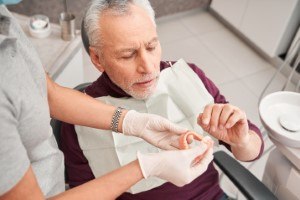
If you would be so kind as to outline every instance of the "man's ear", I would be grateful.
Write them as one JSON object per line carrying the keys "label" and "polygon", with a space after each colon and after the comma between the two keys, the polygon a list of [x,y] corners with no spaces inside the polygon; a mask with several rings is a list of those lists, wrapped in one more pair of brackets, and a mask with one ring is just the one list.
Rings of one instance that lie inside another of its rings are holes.
{"label": "man's ear", "polygon": [[100,59],[96,49],[93,47],[89,47],[90,57],[91,60],[94,65],[99,71],[103,73],[105,71],[103,66],[100,62]]}

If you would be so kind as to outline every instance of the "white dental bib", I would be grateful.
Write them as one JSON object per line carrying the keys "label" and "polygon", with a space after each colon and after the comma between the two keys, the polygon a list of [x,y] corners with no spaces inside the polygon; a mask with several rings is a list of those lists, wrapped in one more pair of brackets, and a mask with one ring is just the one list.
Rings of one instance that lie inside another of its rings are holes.
{"label": "white dental bib", "polygon": [[[180,59],[173,66],[163,70],[161,72],[156,91],[151,97],[146,100],[139,100],[132,98],[114,98],[110,96],[99,97],[98,99],[114,106],[120,106],[129,110],[132,109],[142,113],[148,113],[160,115],[181,126],[185,127],[198,133],[203,135],[203,131],[197,123],[197,117],[203,110],[206,105],[214,102],[213,98],[206,89],[204,85],[197,75],[188,65],[184,60]],[[88,161],[94,175],[98,177],[127,164],[137,158],[136,154],[138,150],[143,153],[157,152],[162,151],[137,137],[127,136],[107,130],[102,130],[80,126],[75,126],[80,146],[84,154]],[[166,181],[153,177],[142,180],[130,188],[128,192],[135,193],[146,191],[159,186]]]}

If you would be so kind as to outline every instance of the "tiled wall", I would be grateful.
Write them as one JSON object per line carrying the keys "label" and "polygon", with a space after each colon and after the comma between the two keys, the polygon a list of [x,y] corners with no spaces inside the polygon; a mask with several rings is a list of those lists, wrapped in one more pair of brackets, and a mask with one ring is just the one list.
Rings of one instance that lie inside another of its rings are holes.
{"label": "tiled wall", "polygon": [[[64,7],[63,6],[63,0],[23,0],[22,2],[16,5],[12,6],[8,6],[9,10],[22,14],[28,15],[28,16],[36,14],[43,14],[49,17],[51,22],[58,23],[58,19],[59,13],[63,11]],[[150,0],[152,5],[155,10],[157,18],[158,17],[184,11],[198,7],[207,8],[211,0]],[[69,0],[68,5],[70,12],[74,13],[76,17],[76,21],[77,27],[80,27],[80,23],[85,9],[84,9],[87,4],[90,0],[77,0],[73,1]]]}

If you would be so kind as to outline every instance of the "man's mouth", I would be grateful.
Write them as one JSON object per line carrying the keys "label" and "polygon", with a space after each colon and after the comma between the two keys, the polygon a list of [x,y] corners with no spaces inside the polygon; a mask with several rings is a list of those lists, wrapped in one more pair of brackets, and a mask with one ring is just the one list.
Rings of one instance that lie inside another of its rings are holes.
{"label": "man's mouth", "polygon": [[151,86],[154,82],[156,79],[157,78],[154,78],[146,81],[134,83],[139,87],[143,87],[146,88]]}

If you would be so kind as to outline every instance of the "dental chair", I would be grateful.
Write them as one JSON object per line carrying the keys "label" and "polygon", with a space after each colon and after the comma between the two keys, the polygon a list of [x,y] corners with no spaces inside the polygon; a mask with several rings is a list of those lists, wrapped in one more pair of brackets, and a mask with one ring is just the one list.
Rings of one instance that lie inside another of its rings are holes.
{"label": "dental chair", "polygon": [[[252,200],[273,200],[277,199],[269,189],[248,170],[244,167],[236,160],[223,151],[218,151],[214,153],[214,162],[238,189],[247,199]],[[60,148],[60,136],[61,122],[52,118],[51,123],[56,140],[57,138],[58,145]],[[89,55],[89,42],[88,38],[84,29],[84,23],[82,20],[81,29],[81,34],[84,47]],[[75,89],[83,92],[84,90],[91,83],[83,83],[74,88]]]}
{"label": "dental chair", "polygon": [[[58,120],[52,118],[50,122],[50,124],[53,130],[53,133],[57,142],[59,148],[61,151],[61,139],[60,135],[62,122]],[[84,83],[75,87],[74,89],[81,92],[84,92],[85,88],[91,84],[92,83]],[[65,178],[65,188],[66,190],[69,189],[68,178],[66,170],[66,167],[65,170],[64,174]]]}

